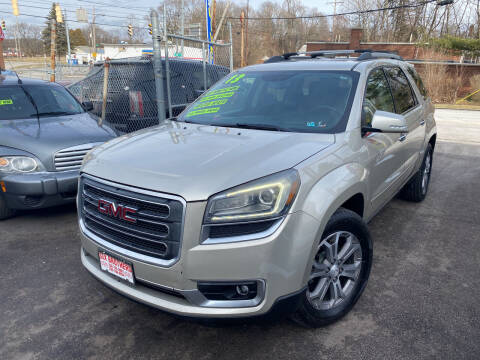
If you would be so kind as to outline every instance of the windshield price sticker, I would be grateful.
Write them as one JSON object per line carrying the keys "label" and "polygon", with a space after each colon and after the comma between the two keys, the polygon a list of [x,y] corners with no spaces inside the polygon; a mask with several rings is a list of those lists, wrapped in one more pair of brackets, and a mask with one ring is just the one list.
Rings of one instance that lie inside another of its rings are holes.
{"label": "windshield price sticker", "polygon": [[204,108],[212,106],[216,106],[225,104],[228,100],[229,99],[221,99],[223,100],[208,101],[210,102],[201,103],[193,107],[193,109],[197,109]]}
{"label": "windshield price sticker", "polygon": [[[186,117],[190,117],[198,115],[211,114],[218,112],[220,110],[220,106],[226,104],[230,98],[236,94],[236,91],[240,89],[240,85],[236,85],[234,86],[229,86],[214,90],[208,92],[207,96],[204,97],[199,100],[197,105],[193,106],[192,111],[189,111],[186,115]],[[235,74],[224,83],[223,85],[236,83],[245,77],[245,74]]]}
{"label": "windshield price sticker", "polygon": [[0,106],[5,105],[9,105],[13,104],[13,103],[12,99],[0,99]]}
{"label": "windshield price sticker", "polygon": [[241,87],[239,86],[229,86],[231,87],[227,87],[211,91],[209,94],[211,95],[221,93],[228,92],[232,92],[237,90]]}
{"label": "windshield price sticker", "polygon": [[198,102],[203,102],[216,99],[223,98],[228,98],[234,95],[234,92],[225,92],[227,93],[222,93],[215,95],[210,95],[203,98]]}
{"label": "windshield price sticker", "polygon": [[208,108],[192,111],[187,114],[186,117],[191,117],[191,116],[207,114],[214,113],[218,112],[220,108],[218,107],[214,107],[216,108]]}

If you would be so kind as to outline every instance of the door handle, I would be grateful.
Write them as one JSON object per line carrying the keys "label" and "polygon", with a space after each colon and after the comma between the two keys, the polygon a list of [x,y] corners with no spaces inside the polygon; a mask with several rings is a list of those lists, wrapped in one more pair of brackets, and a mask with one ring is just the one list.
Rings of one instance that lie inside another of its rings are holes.
{"label": "door handle", "polygon": [[423,119],[422,119],[419,124],[421,125],[419,126],[423,126],[425,124],[425,120]]}
{"label": "door handle", "polygon": [[402,134],[398,139],[400,141],[404,141],[406,139],[407,135],[406,134]]}

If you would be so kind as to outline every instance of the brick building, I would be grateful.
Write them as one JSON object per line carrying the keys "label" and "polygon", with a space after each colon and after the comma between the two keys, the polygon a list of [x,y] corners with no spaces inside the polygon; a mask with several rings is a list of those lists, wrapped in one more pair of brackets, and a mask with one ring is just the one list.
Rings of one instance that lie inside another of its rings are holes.
{"label": "brick building", "polygon": [[480,64],[461,63],[461,59],[460,55],[437,52],[414,43],[397,42],[393,43],[381,42],[362,42],[363,30],[359,28],[352,28],[349,42],[334,42],[316,41],[306,42],[306,52],[324,50],[365,49],[390,51],[396,53],[406,60],[413,64],[419,73],[424,73],[429,65],[440,65],[446,67],[446,72],[452,80],[458,81],[459,85],[456,91],[457,96],[464,96],[475,90],[471,80],[473,76],[480,75]]}

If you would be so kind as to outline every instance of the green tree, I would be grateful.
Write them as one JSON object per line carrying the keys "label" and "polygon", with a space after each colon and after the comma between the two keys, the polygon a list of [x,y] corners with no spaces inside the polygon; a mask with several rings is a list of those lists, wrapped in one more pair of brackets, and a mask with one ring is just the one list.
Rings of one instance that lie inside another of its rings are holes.
{"label": "green tree", "polygon": [[[67,51],[67,45],[65,25],[64,23],[56,23],[56,50],[57,56],[65,55]],[[55,4],[56,3],[52,3],[52,9],[51,9],[46,22],[46,26],[42,32],[42,39],[45,45],[45,50],[48,56],[50,54],[51,42],[51,26],[52,20],[56,19]]]}
{"label": "green tree", "polygon": [[72,50],[76,48],[78,46],[84,46],[88,45],[87,39],[85,37],[80,28],[76,29],[69,29],[70,46]]}

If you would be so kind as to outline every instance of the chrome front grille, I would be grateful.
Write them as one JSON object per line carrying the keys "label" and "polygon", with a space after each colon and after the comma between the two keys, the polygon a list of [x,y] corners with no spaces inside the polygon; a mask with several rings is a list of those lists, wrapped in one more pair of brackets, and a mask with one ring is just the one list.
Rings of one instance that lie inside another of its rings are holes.
{"label": "chrome front grille", "polygon": [[58,171],[72,170],[76,170],[80,169],[83,159],[87,152],[91,150],[91,149],[98,144],[84,144],[64,149],[57,152],[54,157],[55,169]]}
{"label": "chrome front grille", "polygon": [[[172,260],[178,257],[180,249],[184,204],[179,200],[165,197],[155,196],[142,192],[115,186],[113,184],[95,180],[90,177],[82,176],[80,182],[80,207],[83,224],[87,230],[108,243],[137,254],[140,254],[165,260]],[[122,210],[129,208],[128,217],[122,216]]]}

